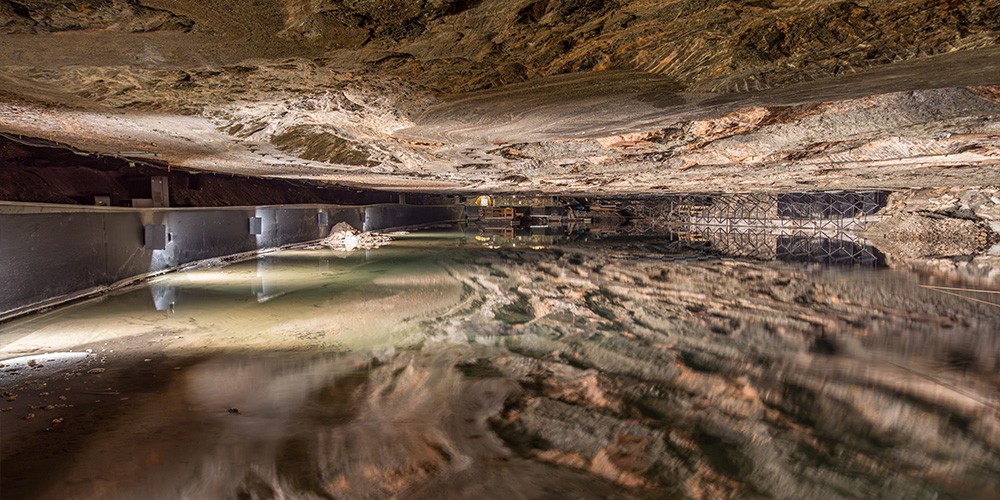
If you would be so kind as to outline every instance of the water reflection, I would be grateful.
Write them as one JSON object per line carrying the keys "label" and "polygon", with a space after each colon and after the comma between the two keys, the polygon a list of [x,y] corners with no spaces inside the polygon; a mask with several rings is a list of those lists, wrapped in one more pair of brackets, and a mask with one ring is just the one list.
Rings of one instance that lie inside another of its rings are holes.
{"label": "water reflection", "polygon": [[773,261],[722,258],[675,236],[618,237],[542,249],[484,248],[478,234],[437,239],[420,235],[379,250],[346,255],[323,251],[282,251],[254,261],[170,275],[143,288],[1,327],[0,351],[5,359],[41,351],[92,351],[44,373],[24,362],[1,368],[3,389],[16,397],[3,415],[3,497],[81,498],[472,497],[859,497],[992,497],[1000,486],[1000,307],[1000,294],[968,291],[966,284],[899,271],[798,265],[796,249],[829,243],[777,237]]}
{"label": "water reflection", "polygon": [[496,201],[514,205],[497,207],[470,207],[465,232],[484,246],[491,248],[538,248],[562,243],[620,236],[655,238],[672,243],[664,252],[673,255],[695,252],[708,255],[840,265],[855,265],[867,267],[885,267],[885,255],[859,235],[882,217],[877,215],[887,202],[888,193],[883,191],[868,192],[690,195],[682,194],[643,199],[568,200],[541,197]]}

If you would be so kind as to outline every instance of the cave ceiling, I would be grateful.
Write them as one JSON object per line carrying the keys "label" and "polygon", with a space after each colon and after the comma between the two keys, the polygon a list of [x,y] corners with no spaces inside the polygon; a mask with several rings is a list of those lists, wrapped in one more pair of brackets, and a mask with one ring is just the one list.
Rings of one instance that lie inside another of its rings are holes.
{"label": "cave ceiling", "polygon": [[1000,159],[1000,9],[999,1],[925,0],[906,1],[531,0],[229,0],[0,0],[0,132],[50,140],[80,151],[159,161],[181,169],[319,181],[358,187],[451,192],[482,191],[644,193],[661,192],[922,187],[999,184],[995,171]]}

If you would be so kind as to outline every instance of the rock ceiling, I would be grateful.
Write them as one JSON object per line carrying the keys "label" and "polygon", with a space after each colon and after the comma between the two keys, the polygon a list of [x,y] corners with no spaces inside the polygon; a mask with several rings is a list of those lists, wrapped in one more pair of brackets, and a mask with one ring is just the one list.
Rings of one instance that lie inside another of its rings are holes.
{"label": "rock ceiling", "polygon": [[433,191],[477,190],[630,193],[694,190],[954,186],[996,184],[1000,145],[1000,1],[923,0],[907,1],[537,0],[260,0],[246,1],[196,0],[0,0],[0,131],[58,141],[83,151],[162,160],[180,168],[287,178],[305,178],[346,185]]}

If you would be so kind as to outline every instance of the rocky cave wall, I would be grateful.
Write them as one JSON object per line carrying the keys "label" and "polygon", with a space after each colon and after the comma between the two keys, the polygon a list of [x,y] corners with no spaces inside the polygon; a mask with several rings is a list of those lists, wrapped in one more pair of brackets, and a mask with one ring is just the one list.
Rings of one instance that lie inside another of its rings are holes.
{"label": "rocky cave wall", "polygon": [[965,186],[991,184],[998,160],[997,79],[1000,3],[993,1],[646,1],[537,0],[533,1],[443,0],[414,2],[302,0],[263,0],[244,5],[218,0],[91,0],[69,3],[42,0],[3,0],[0,9],[0,130],[56,140],[90,151],[149,151],[188,168],[254,176],[298,178],[396,190],[460,191],[479,190],[632,193],[701,189],[729,191],[748,189]]}

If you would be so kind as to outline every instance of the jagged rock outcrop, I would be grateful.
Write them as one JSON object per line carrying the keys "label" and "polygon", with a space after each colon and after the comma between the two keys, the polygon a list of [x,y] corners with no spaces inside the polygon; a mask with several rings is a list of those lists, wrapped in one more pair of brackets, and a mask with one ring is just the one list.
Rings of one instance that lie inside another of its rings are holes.
{"label": "jagged rock outcrop", "polygon": [[166,30],[188,32],[195,28],[195,22],[190,18],[172,13],[168,10],[154,8],[142,5],[138,0],[88,0],[71,2],[62,2],[51,0],[2,0],[0,6],[0,33],[8,34],[23,33],[48,33],[79,30],[102,30],[138,33]]}
{"label": "jagged rock outcrop", "polygon": [[415,2],[268,0],[237,6],[218,0],[91,0],[69,4],[47,0],[4,0],[0,5],[3,51],[0,57],[0,130],[57,140],[91,151],[153,150],[175,164],[191,168],[405,189],[643,192],[692,189],[729,190],[764,189],[932,186],[934,182],[970,185],[990,184],[998,161],[996,77],[1000,50],[1000,5],[990,1],[747,1],[438,0]]}

